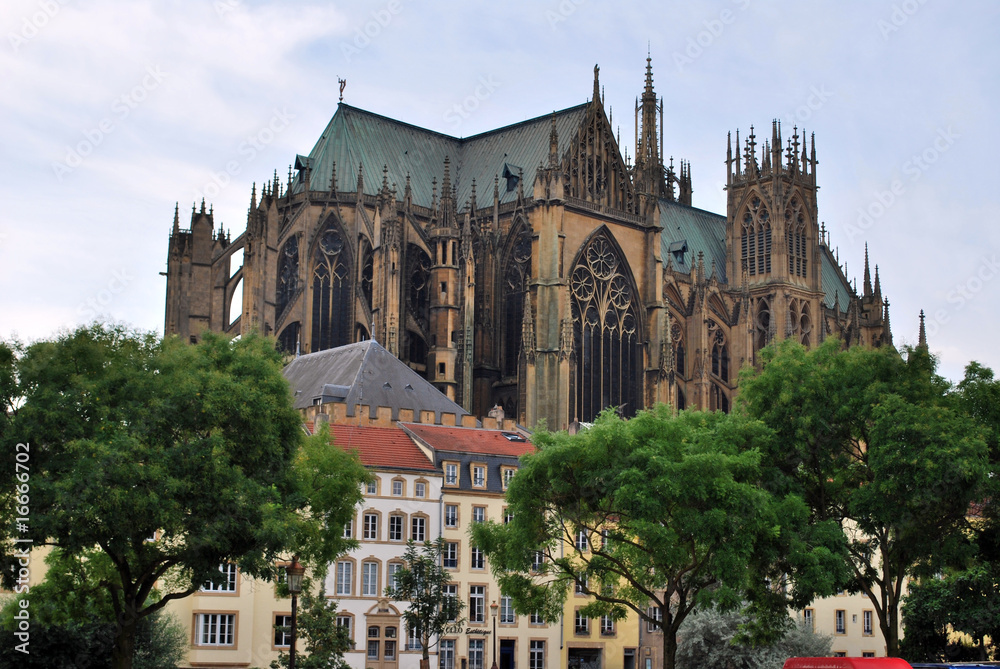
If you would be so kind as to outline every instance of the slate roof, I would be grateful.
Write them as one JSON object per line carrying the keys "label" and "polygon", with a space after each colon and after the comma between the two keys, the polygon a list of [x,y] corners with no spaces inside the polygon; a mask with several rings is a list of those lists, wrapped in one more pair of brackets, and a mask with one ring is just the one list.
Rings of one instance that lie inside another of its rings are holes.
{"label": "slate roof", "polygon": [[417,417],[422,409],[435,411],[435,420],[440,420],[440,413],[454,413],[457,421],[469,413],[448,398],[424,378],[386,350],[373,339],[299,356],[284,368],[283,373],[293,392],[295,408],[300,410],[317,402],[346,402],[349,415],[354,415],[354,406],[359,405],[370,405],[370,417],[376,417],[376,406],[391,407],[393,421],[398,419],[400,409],[412,409]]}
{"label": "slate roof", "polygon": [[413,441],[407,433],[398,428],[389,428],[330,424],[330,431],[333,443],[347,451],[356,451],[362,464],[369,467],[374,467],[428,471],[432,472],[437,470],[433,464]]}
{"label": "slate roof", "polygon": [[[519,168],[523,170],[524,187],[530,193],[537,167],[547,162],[552,118],[556,120],[560,156],[566,151],[584,116],[587,103],[466,138],[458,138],[422,128],[341,103],[322,135],[309,154],[311,187],[315,190],[329,189],[333,166],[336,161],[339,192],[356,191],[358,167],[362,164],[366,193],[375,193],[381,186],[385,165],[389,184],[395,183],[401,199],[408,173],[411,178],[411,191],[414,204],[429,208],[432,203],[432,178],[438,178],[439,199],[445,157],[449,157],[452,182],[457,192],[456,204],[460,210],[471,194],[472,180],[476,179],[479,204],[492,197],[493,177],[500,175],[500,203],[516,200],[516,189],[508,192],[502,175],[505,165],[516,175]],[[293,185],[294,193],[302,190],[303,184],[299,176]]]}
{"label": "slate roof", "polygon": [[441,451],[517,457],[535,450],[534,445],[518,432],[485,429],[441,426],[413,423],[400,423],[403,428],[414,435],[436,451]]}
{"label": "slate roof", "polygon": [[[675,270],[688,275],[697,262],[697,255],[699,251],[704,253],[705,272],[706,278],[710,275],[712,262],[715,261],[717,279],[722,283],[727,283],[726,268],[726,216],[670,201],[661,198],[660,203],[660,224],[663,228],[661,235],[661,256],[665,267],[669,256]],[[671,252],[671,245],[679,251],[685,241],[687,249],[683,256],[683,262],[678,262],[677,255]]]}

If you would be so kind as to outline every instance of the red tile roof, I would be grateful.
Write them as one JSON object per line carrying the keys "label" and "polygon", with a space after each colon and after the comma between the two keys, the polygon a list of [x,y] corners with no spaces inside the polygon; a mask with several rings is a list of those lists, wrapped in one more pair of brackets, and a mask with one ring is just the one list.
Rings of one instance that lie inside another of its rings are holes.
{"label": "red tile roof", "polygon": [[364,466],[399,468],[435,471],[435,467],[406,432],[397,428],[368,427],[330,424],[330,432],[334,443],[348,451],[357,451],[361,462]]}
{"label": "red tile roof", "polygon": [[[519,457],[535,450],[534,446],[517,432],[473,428],[438,426],[414,423],[407,423],[403,426],[437,451],[476,453]],[[515,435],[523,440],[512,440],[505,435]]]}

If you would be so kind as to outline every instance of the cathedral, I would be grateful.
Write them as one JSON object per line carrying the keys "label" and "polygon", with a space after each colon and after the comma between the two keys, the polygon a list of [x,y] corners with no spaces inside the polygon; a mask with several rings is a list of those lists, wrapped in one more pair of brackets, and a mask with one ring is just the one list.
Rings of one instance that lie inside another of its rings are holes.
{"label": "cathedral", "polygon": [[[466,138],[455,138],[341,103],[308,156],[298,155],[283,184],[278,176],[251,191],[246,231],[234,239],[215,226],[211,208],[193,208],[189,229],[182,229],[176,209],[169,243],[165,331],[195,342],[203,331],[271,334],[288,354],[305,354],[373,338],[474,416],[485,416],[496,404],[523,425],[564,429],[614,406],[625,417],[656,403],[729,411],[739,370],[773,339],[793,337],[811,347],[834,335],[849,345],[891,344],[887,299],[883,298],[877,266],[872,280],[866,255],[862,290],[852,286],[832,249],[818,213],[815,139],[772,123],[769,136],[729,137],[726,153],[727,210],[723,216],[692,207],[691,163],[664,160],[663,101],[654,92],[651,62],[647,57],[644,87],[635,104],[635,156],[624,156],[605,110],[597,66],[589,102]],[[231,308],[242,284],[242,310]]]}

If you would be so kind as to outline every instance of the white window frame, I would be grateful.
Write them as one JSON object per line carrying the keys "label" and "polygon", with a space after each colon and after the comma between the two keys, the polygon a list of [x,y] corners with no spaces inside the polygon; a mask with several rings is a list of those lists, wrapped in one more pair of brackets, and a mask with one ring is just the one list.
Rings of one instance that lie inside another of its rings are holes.
{"label": "white window frame", "polygon": [[470,623],[481,623],[485,622],[485,586],[477,585],[473,585],[469,587],[469,608],[468,610]]}
{"label": "white window frame", "polygon": [[353,593],[353,568],[354,564],[352,561],[342,560],[336,563],[335,586],[335,594],[338,596],[351,596]]}
{"label": "white window frame", "polygon": [[456,643],[454,639],[442,639],[439,643],[439,669],[455,669],[455,647]]}
{"label": "white window frame", "polygon": [[236,563],[222,563],[218,569],[226,578],[224,582],[214,584],[208,581],[202,585],[201,592],[212,593],[237,593],[238,569]]}
{"label": "white window frame", "polygon": [[458,542],[445,542],[442,554],[442,567],[448,569],[458,569],[459,566],[458,561]]}
{"label": "white window frame", "polygon": [[499,624],[515,624],[517,619],[516,613],[513,606],[511,597],[503,594],[500,599],[499,620]]}
{"label": "white window frame", "polygon": [[484,669],[485,647],[485,639],[468,639],[468,669]]}
{"label": "white window frame", "polygon": [[377,597],[379,594],[378,582],[379,572],[379,563],[371,561],[364,561],[362,564],[362,596],[367,597]]}
{"label": "white window frame", "polygon": [[[444,596],[453,598],[458,599],[458,588],[457,584],[445,584],[442,591]],[[455,622],[457,619],[456,615],[449,619],[449,622]]]}
{"label": "white window frame", "polygon": [[662,632],[662,609],[658,606],[650,606],[647,610],[647,616],[653,620],[647,620],[647,632]]}
{"label": "white window frame", "polygon": [[371,512],[367,512],[363,514],[363,534],[362,538],[365,540],[378,540],[378,526],[379,514]]}
{"label": "white window frame", "polygon": [[581,613],[580,610],[576,610],[574,618],[574,634],[583,635],[589,635],[590,631],[589,622],[589,618]]}
{"label": "white window frame", "polygon": [[470,568],[473,569],[480,570],[485,569],[485,556],[481,549],[475,546],[470,546]]}
{"label": "white window frame", "polygon": [[472,523],[478,523],[485,522],[486,518],[486,508],[483,506],[472,506]]}
{"label": "white window frame", "polygon": [[471,468],[472,486],[478,488],[486,488],[486,465],[474,464]]}
{"label": "white window frame", "polygon": [[529,669],[545,669],[545,640],[530,640],[529,645]]}
{"label": "white window frame", "polygon": [[[389,517],[389,524],[388,537],[389,541],[396,541],[401,542],[405,540],[406,528],[405,529],[406,521],[405,515],[400,514],[391,514]],[[395,523],[399,527],[394,527]]]}
{"label": "white window frame", "polygon": [[416,482],[414,485],[415,497],[420,498],[426,498],[426,483],[422,482]]}
{"label": "white window frame", "polygon": [[198,613],[196,622],[197,626],[196,640],[198,646],[235,646],[236,622],[236,613]]}
{"label": "white window frame", "polygon": [[[291,632],[289,628],[287,631],[277,629],[281,627],[291,628],[291,615],[279,614],[274,614],[274,633],[273,646],[276,648],[286,648],[290,647],[291,641]],[[280,622],[279,619],[285,619]]]}
{"label": "white window frame", "polygon": [[454,528],[458,526],[458,505],[452,504],[445,504],[445,527]]}
{"label": "white window frame", "polygon": [[426,519],[422,516],[413,516],[411,519],[411,537],[415,542],[420,543],[424,542],[426,538]]}
{"label": "white window frame", "polygon": [[444,463],[445,477],[445,485],[455,486],[459,485],[459,467],[457,463],[449,462]]}

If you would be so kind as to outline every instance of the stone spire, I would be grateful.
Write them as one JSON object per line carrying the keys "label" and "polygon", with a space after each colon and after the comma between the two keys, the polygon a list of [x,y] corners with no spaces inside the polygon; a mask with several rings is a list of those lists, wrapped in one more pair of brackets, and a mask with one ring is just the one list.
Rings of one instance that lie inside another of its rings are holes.
{"label": "stone spire", "polygon": [[923,310],[921,309],[919,316],[919,324],[918,347],[926,351],[928,347],[927,342],[925,324],[925,315]]}

